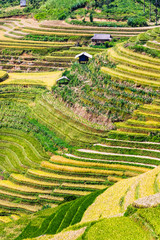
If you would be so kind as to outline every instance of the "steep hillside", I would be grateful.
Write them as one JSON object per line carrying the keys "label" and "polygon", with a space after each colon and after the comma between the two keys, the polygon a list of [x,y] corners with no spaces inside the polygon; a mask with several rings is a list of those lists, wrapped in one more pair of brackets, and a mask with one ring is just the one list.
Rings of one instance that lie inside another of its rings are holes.
{"label": "steep hillside", "polygon": [[[70,19],[73,24],[77,23],[85,25],[95,25],[104,26],[108,24],[108,26],[117,26],[121,27],[127,25],[126,20],[130,19],[128,23],[131,21],[136,26],[142,26],[147,25],[147,19],[154,21],[155,19],[155,14],[153,10],[155,7],[155,1],[144,1],[146,2],[141,1],[123,0],[121,1],[117,0],[99,1],[82,0],[80,1],[67,1],[62,0],[57,3],[55,0],[49,0],[41,6],[38,12],[35,16],[38,19],[58,19],[60,20],[65,18],[70,17]],[[134,21],[135,15],[136,19]],[[133,19],[130,18],[134,17]]]}
{"label": "steep hillside", "polygon": [[[141,34],[136,37],[131,38],[128,43],[117,44],[114,48],[110,48],[98,56],[96,55],[94,59],[90,61],[90,64],[86,65],[73,64],[71,70],[64,73],[70,80],[69,84],[66,86],[57,86],[54,88],[54,92],[58,98],[60,98],[79,114],[82,114],[92,122],[96,122],[100,124],[107,125],[111,122],[116,122],[124,120],[130,117],[134,110],[143,104],[150,104],[155,99],[159,99],[159,88],[160,84],[159,79],[160,65],[158,45],[159,27],[152,30]],[[156,45],[157,41],[157,50],[148,47],[149,42]],[[137,48],[141,48],[141,53],[135,53],[132,49]],[[124,125],[120,123],[116,124],[117,128]]]}
{"label": "steep hillside", "polygon": [[[26,221],[24,218],[16,223],[3,224],[3,231],[6,231],[6,236],[2,237],[2,239],[10,239],[10,237],[7,233],[7,229],[13,228],[17,231],[11,234],[12,238],[18,240],[23,239],[40,239],[42,238],[37,236],[43,235],[42,239],[63,239],[67,239],[70,235],[70,239],[97,239],[119,239],[159,239],[159,207],[145,209],[143,208],[138,210],[130,206],[127,210],[127,208],[135,199],[153,194],[159,187],[159,179],[160,169],[159,167],[137,177],[122,181],[102,192],[102,191],[89,195],[68,203],[63,204],[59,207],[38,212],[32,216],[31,220]],[[16,227],[19,222],[21,229],[24,228],[21,234],[17,237],[20,232]],[[125,212],[125,216],[121,215]],[[112,217],[113,218],[107,218],[105,217]],[[118,217],[119,214],[122,217]],[[78,237],[82,236],[82,238]]]}
{"label": "steep hillside", "polygon": [[[154,210],[137,210],[129,206],[137,199],[158,193],[160,188],[160,122],[160,93],[159,89],[160,85],[159,76],[160,69],[159,50],[159,28],[151,28],[145,33],[140,33],[142,29],[123,29],[119,30],[104,28],[104,32],[112,31],[116,34],[132,35],[132,38],[124,43],[119,43],[113,48],[78,47],[74,46],[78,40],[83,42],[88,41],[96,28],[92,28],[87,34],[88,29],[75,26],[58,27],[47,22],[40,24],[30,19],[22,21],[11,20],[7,22],[1,21],[1,29],[5,30],[6,37],[3,33],[0,45],[1,61],[1,68],[6,71],[0,71],[0,217],[0,239],[7,240],[35,239],[40,236],[44,239],[100,239],[104,236],[111,239],[124,239],[124,231],[129,239],[149,239],[159,239],[158,218]],[[95,56],[85,65],[81,65],[73,60],[75,55],[83,50]],[[66,83],[56,81],[62,74],[70,80]],[[143,219],[146,225],[146,231],[142,226]],[[155,215],[155,224],[150,215]],[[41,37],[43,38],[36,40],[36,36]],[[104,226],[108,226],[108,232]]]}

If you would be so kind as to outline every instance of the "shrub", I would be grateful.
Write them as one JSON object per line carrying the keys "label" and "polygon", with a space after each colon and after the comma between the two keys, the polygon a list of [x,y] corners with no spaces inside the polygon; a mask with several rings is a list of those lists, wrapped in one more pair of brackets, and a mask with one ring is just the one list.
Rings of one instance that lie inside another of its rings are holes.
{"label": "shrub", "polygon": [[144,52],[152,56],[152,57],[156,57],[160,58],[160,51],[159,51],[155,49],[148,48],[141,45],[139,45],[137,44],[128,48],[135,50],[136,52],[140,52],[140,53]]}
{"label": "shrub", "polygon": [[146,41],[150,40],[150,36],[146,33],[141,33],[137,36],[137,40],[143,43],[148,42]]}
{"label": "shrub", "polygon": [[124,214],[125,218],[126,217],[133,215],[138,209],[134,207],[131,205],[130,204],[127,208],[127,209]]}
{"label": "shrub", "polygon": [[128,18],[128,25],[132,27],[138,27],[147,26],[147,23],[146,18],[142,17],[139,17],[136,16]]}

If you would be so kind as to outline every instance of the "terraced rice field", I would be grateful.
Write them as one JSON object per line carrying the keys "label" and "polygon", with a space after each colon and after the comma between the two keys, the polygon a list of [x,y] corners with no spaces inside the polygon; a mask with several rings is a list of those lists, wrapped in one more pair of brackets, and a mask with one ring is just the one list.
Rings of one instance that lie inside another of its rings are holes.
{"label": "terraced rice field", "polygon": [[[94,33],[106,33],[118,38],[123,37],[129,37],[134,36],[142,32],[152,28],[153,27],[143,28],[117,28],[119,29],[111,28],[101,28],[91,27],[73,26],[69,24],[62,25],[60,21],[60,28],[53,20],[52,24],[50,21],[42,22],[41,24],[33,20],[29,19],[30,20],[22,19],[19,21],[9,19],[5,19],[0,21],[1,25],[0,30],[1,28],[4,32],[1,33],[0,48],[1,55],[0,59],[1,63],[1,69],[6,70],[9,72],[33,72],[44,71],[63,70],[69,67],[74,60],[75,62],[74,56],[82,52],[86,51],[91,54],[94,55],[103,51],[103,49],[98,49],[90,47],[75,47],[79,41],[89,41]],[[48,37],[50,36],[55,38],[55,42],[40,41],[42,35]],[[37,41],[27,40],[23,40],[26,36],[31,35],[36,36]],[[60,42],[59,38],[64,38],[64,42]],[[45,56],[43,58],[35,55],[38,54]],[[28,54],[26,57],[24,53]]]}
{"label": "terraced rice field", "polygon": [[[25,212],[34,212],[42,208],[42,206],[48,204],[54,207],[65,201],[69,197],[75,197],[84,196],[97,190],[104,190],[114,183],[126,178],[133,177],[146,172],[159,164],[160,156],[160,143],[138,142],[132,141],[111,139],[110,135],[118,135],[120,131],[107,132],[90,128],[86,128],[77,121],[73,121],[74,131],[76,130],[79,135],[79,140],[85,141],[89,140],[89,133],[91,136],[90,140],[93,146],[88,149],[75,150],[70,154],[66,154],[67,158],[55,155],[50,158],[42,149],[42,148],[32,135],[20,131],[2,127],[0,131],[1,135],[0,145],[1,151],[1,171],[11,173],[9,179],[0,181],[0,195],[2,200],[0,203],[0,208]],[[31,109],[33,108],[33,113],[37,115],[39,119],[52,129],[61,129],[65,122],[69,122],[67,117],[59,111],[55,110],[44,97],[36,100],[36,104],[31,103]],[[23,92],[17,96],[11,91],[3,94],[0,98],[4,101],[5,97],[27,103],[35,100],[36,96],[31,93],[28,100]],[[159,101],[155,99],[153,110],[154,114],[157,114]],[[74,142],[77,133],[74,133],[72,141]],[[68,130],[69,134],[73,134],[73,130]],[[103,143],[98,143],[100,139],[103,139]],[[144,105],[143,109],[147,109],[147,105]],[[143,133],[136,133],[141,136]],[[60,126],[60,122],[60,118],[62,122]],[[70,127],[66,125],[66,129]],[[45,113],[49,111],[48,115]],[[41,109],[39,105],[42,105]]]}
{"label": "terraced rice field", "polygon": [[[154,169],[160,162],[160,143],[147,141],[150,134],[156,134],[160,132],[160,104],[158,99],[151,104],[142,105],[134,111],[133,118],[115,124],[117,129],[110,131],[85,124],[61,108],[54,106],[54,99],[50,100],[47,90],[40,95],[35,91],[28,93],[21,91],[17,88],[18,95],[11,91],[10,85],[17,84],[28,85],[32,84],[46,86],[50,89],[62,72],[48,72],[51,70],[68,68],[73,60],[75,55],[83,50],[79,47],[75,47],[73,42],[64,43],[56,42],[52,43],[21,40],[27,32],[39,34],[54,35],[58,36],[58,28],[47,28],[38,26],[34,30],[18,24],[15,29],[11,22],[11,32],[9,27],[2,25],[2,29],[6,30],[6,36],[16,38],[0,42],[0,50],[3,55],[1,59],[1,66],[12,72],[25,71],[47,71],[42,73],[10,73],[8,79],[1,83],[9,86],[3,94],[3,88],[0,97],[1,103],[6,99],[14,102],[23,103],[30,113],[29,117],[24,114],[23,118],[31,120],[35,119],[69,143],[76,146],[70,153],[65,148],[63,156],[54,155],[50,157],[44,150],[36,138],[25,128],[26,133],[16,129],[11,129],[8,120],[7,127],[0,127],[0,175],[2,179],[0,183],[0,209],[11,210],[26,212],[36,212],[45,206],[58,207],[58,212],[53,216],[47,229],[47,234],[58,233],[67,226],[67,220],[72,225],[81,220],[83,213],[87,209],[82,221],[83,222],[90,218],[90,209],[95,208],[91,205],[100,192],[107,190],[95,200],[95,205],[98,206],[104,195],[107,202],[102,213],[98,210],[94,215],[95,219],[122,213],[133,200],[160,191],[159,168]],[[157,90],[159,86],[160,60],[139,54],[134,55],[132,51],[125,48],[121,44],[113,49],[108,49],[108,56],[110,60],[120,63],[115,70],[103,67],[102,71],[118,77],[124,75],[128,76],[123,80],[130,80],[143,85],[152,86]],[[72,34],[77,37],[90,37],[95,30],[85,28],[76,30]],[[128,29],[121,29],[121,33],[114,33],[118,36],[123,35],[134,35],[138,33],[131,31],[127,34]],[[5,117],[13,116],[13,110],[11,106],[8,112],[3,111],[2,123]],[[43,58],[29,55],[35,51],[46,53]],[[84,47],[84,51],[94,54],[103,51]],[[23,123],[19,109],[20,118],[15,118],[17,122],[16,128],[22,127]],[[37,232],[33,232],[33,238],[42,232],[43,226],[39,223]],[[64,28],[60,35],[69,36],[71,29]],[[8,75],[2,71],[0,77],[3,81]],[[9,54],[5,54],[6,44],[11,51]],[[14,50],[18,51],[16,56],[10,57]],[[79,198],[74,202],[64,203],[74,198]],[[0,221],[10,221],[7,217]],[[114,30],[102,29],[106,32]],[[57,205],[65,203],[61,208]],[[58,227],[54,226],[56,220]],[[114,187],[108,188],[115,183]],[[50,51],[55,53],[49,55]],[[113,195],[113,190],[117,195]]]}
{"label": "terraced rice field", "polygon": [[[134,166],[110,163],[106,160],[97,159],[90,161],[90,158],[79,159],[74,156],[74,160],[55,155],[49,160],[48,156],[43,151],[39,151],[41,148],[38,143],[33,137],[23,133],[21,131],[1,128],[0,133],[1,131],[1,142],[2,146],[1,155],[1,169],[5,172],[11,172],[9,179],[0,181],[0,195],[2,200],[0,203],[1,208],[13,210],[13,209],[32,212],[36,211],[42,207],[42,205],[49,203],[52,207],[64,201],[66,197],[71,196],[77,197],[87,195],[93,191],[106,189],[109,185],[121,180],[121,179],[139,175],[141,173],[147,172],[152,166],[148,164],[141,166]],[[13,202],[19,199],[19,202]]]}
{"label": "terraced rice field", "polygon": [[[62,42],[58,40],[53,42],[40,41],[38,36],[37,41],[27,40],[22,39],[29,33],[24,33],[27,23],[22,21],[16,21],[6,20],[1,22],[1,29],[6,32],[1,32],[0,47],[0,51],[1,55],[0,59],[1,63],[1,69],[5,70],[8,72],[40,72],[38,71],[44,72],[48,72],[58,70],[63,70],[69,67],[74,60],[75,62],[75,55],[83,51],[87,51],[93,55],[103,50],[99,49],[87,48],[82,48],[74,47],[76,44],[76,42],[71,40]],[[35,23],[28,24],[31,26],[35,25]],[[44,34],[41,30],[38,34]],[[7,38],[3,36],[4,34]],[[7,21],[7,24],[4,22]]]}
{"label": "terraced rice field", "polygon": [[[119,133],[120,132],[127,132],[128,134],[132,133],[141,134],[147,135],[146,136],[150,134],[156,134],[160,132],[160,127],[159,123],[160,115],[160,108],[156,101],[152,103],[154,104],[147,105],[143,105],[138,108],[138,110],[135,110],[133,114],[133,118],[128,120],[125,122],[116,124]],[[142,120],[143,118],[143,122]]]}
{"label": "terraced rice field", "polygon": [[10,73],[8,78],[4,81],[0,82],[0,85],[32,85],[41,86],[45,86],[50,89],[51,89],[51,87],[55,85],[57,80],[62,76],[62,71],[57,71],[53,72],[49,72],[31,73]]}
{"label": "terraced rice field", "polygon": [[[136,177],[121,181],[117,183],[113,186],[108,189],[103,193],[99,195],[95,202],[88,208],[84,214],[81,222],[85,222],[90,220],[91,219],[97,220],[97,219],[116,215],[124,212],[129,204],[133,203],[136,199],[154,194],[154,193],[159,192],[159,186],[157,182],[157,174],[159,174],[160,169],[159,167],[155,168],[155,169]],[[95,211],[93,210],[96,209]]]}
{"label": "terraced rice field", "polygon": [[[71,153],[73,154],[65,154],[69,157],[83,162],[78,163],[82,165],[84,160],[84,165],[82,166],[88,165],[85,161],[89,161],[98,166],[98,163],[101,162],[101,164],[112,163],[112,169],[116,168],[117,164],[121,164],[118,168],[126,168],[126,175],[134,176],[133,173],[130,173],[130,167],[133,171],[133,166],[130,165],[153,168],[160,164],[160,142],[147,142],[147,137],[158,134],[160,130],[159,120],[160,114],[159,108],[158,101],[155,100],[152,104],[141,105],[138,110],[133,113],[133,119],[129,119],[124,122],[116,123],[117,130],[113,130],[108,133],[108,138],[103,139],[103,143],[95,143],[92,147],[85,149],[78,149]],[[143,121],[138,120],[143,116]],[[70,163],[74,164],[74,160]],[[143,167],[142,170],[143,173]]]}
{"label": "terraced rice field", "polygon": [[[118,64],[115,69],[103,66],[102,71],[103,72],[110,75],[114,78],[117,78],[121,80],[126,80],[137,83],[137,84],[155,87],[155,88],[159,88],[160,84],[160,80],[159,76],[160,72],[160,61],[158,58],[154,58],[143,54],[137,53],[129,49],[123,44],[117,44],[115,48],[108,49],[108,56],[109,60],[114,62]],[[155,49],[160,49],[160,45],[156,44],[156,37],[158,37],[159,33],[159,28],[155,29],[157,30],[151,30],[155,32],[153,37],[150,36],[150,31],[147,31],[146,35],[152,40],[147,41],[146,46],[149,48],[154,48],[149,43],[155,44],[156,45]],[[141,41],[140,38],[141,34],[139,34],[136,41]]]}
{"label": "terraced rice field", "polygon": [[[119,239],[123,239],[127,238],[132,240],[137,239],[139,240],[158,239],[160,234],[159,227],[159,217],[160,207],[138,209],[136,212],[131,214],[131,216],[106,218],[95,221],[88,222],[74,226],[72,226],[72,221],[69,215],[76,207],[76,203],[70,206],[62,206],[59,210],[58,208],[56,212],[60,219],[57,225],[57,228],[52,226],[54,231],[49,231],[48,222],[52,225],[53,223],[53,219],[57,221],[58,220],[55,213],[50,214],[43,212],[42,216],[46,214],[46,219],[42,222],[39,216],[32,220],[18,237],[17,240],[24,238],[28,240],[35,239],[33,240],[43,239],[47,240],[52,239],[52,240],[61,239],[70,239],[74,240],[78,237],[91,240],[96,239],[96,240],[101,239],[105,240],[107,235],[108,239],[110,237],[114,240]],[[60,216],[61,210],[65,211],[66,214],[62,220]],[[26,234],[30,227],[34,227],[34,232]],[[33,223],[38,220],[41,224],[40,228],[38,225]],[[45,225],[47,230],[43,232],[42,226],[46,223]],[[59,229],[65,229],[59,233]],[[37,237],[36,235],[41,235]]]}
{"label": "terraced rice field", "polygon": [[[160,150],[160,146],[158,143],[142,142],[137,142],[137,144],[133,141],[126,141],[111,139],[106,139],[106,140],[105,144],[94,144],[93,148],[87,149],[80,149],[76,150],[73,154],[65,154],[68,156],[76,159],[80,159],[88,161],[95,161],[105,163],[103,162],[108,162],[119,164],[123,164],[132,165],[147,166],[152,168],[158,165],[159,165],[160,157],[160,153],[159,148]],[[112,168],[114,168],[114,164],[113,164]],[[115,136],[117,132],[115,131]],[[129,167],[128,165],[128,169],[129,171]],[[143,169],[142,167],[142,171],[143,173]],[[115,167],[116,169],[116,164]],[[133,171],[132,167],[131,168]]]}
{"label": "terraced rice field", "polygon": [[67,116],[66,112],[56,107],[51,103],[50,102],[46,95],[45,94],[42,98],[37,100],[35,106],[33,106],[33,113],[38,120],[41,122],[45,125],[49,126],[50,129],[52,129],[63,138],[64,138],[69,142],[74,145],[76,141],[77,143],[77,136],[79,144],[89,143],[87,142],[93,143],[99,139],[100,138],[106,137],[107,133],[107,131],[103,131],[93,128],[95,127],[90,127],[85,124],[81,123],[78,121],[69,116]]}

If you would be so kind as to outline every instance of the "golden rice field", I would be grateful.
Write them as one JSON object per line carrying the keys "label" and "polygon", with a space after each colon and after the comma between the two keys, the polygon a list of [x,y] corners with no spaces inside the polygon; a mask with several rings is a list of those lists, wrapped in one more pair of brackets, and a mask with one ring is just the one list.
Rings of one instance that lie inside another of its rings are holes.
{"label": "golden rice field", "polygon": [[43,235],[42,237],[32,238],[28,238],[25,240],[62,240],[60,239],[67,240],[75,240],[77,239],[85,232],[86,228],[87,227],[83,227],[77,230],[73,230],[67,231],[53,235]]}
{"label": "golden rice field", "polygon": [[11,73],[9,74],[9,78],[2,82],[0,82],[0,85],[10,85],[14,84],[21,85],[40,85],[48,87],[49,89],[54,85],[56,84],[56,80],[60,78],[62,74],[61,70],[56,72],[49,72],[31,73]]}
{"label": "golden rice field", "polygon": [[136,199],[148,196],[156,193],[155,182],[156,180],[156,184],[159,188],[159,181],[157,181],[157,176],[160,172],[160,167],[158,167],[146,173],[144,173],[138,176],[120,181],[105,191],[105,192],[98,196],[94,203],[88,208],[84,214],[81,222],[85,222],[93,220],[97,220],[101,218],[109,217],[121,214],[126,210],[127,206],[133,203]]}

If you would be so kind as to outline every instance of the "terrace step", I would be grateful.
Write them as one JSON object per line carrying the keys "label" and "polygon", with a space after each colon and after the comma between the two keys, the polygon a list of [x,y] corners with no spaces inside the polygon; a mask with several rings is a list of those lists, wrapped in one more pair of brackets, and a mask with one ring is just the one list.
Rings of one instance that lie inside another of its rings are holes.
{"label": "terrace step", "polygon": [[138,84],[150,86],[157,87],[159,88],[160,86],[160,82],[152,80],[146,80],[146,78],[144,77],[139,77],[139,78],[134,76],[129,73],[121,72],[117,69],[116,71],[116,69],[114,70],[110,68],[104,67],[102,67],[101,70],[103,73],[111,75],[113,77],[115,77],[122,80],[127,80],[132,82],[136,82]]}
{"label": "terrace step", "polygon": [[139,117],[137,118],[141,117],[147,121],[153,120],[158,121],[160,121],[160,115],[156,114],[148,113],[150,112],[146,113],[148,112],[143,112],[143,108],[141,112],[141,110],[135,110],[133,114],[133,117]]}
{"label": "terrace step", "polygon": [[52,183],[47,182],[43,181],[34,180],[30,178],[23,176],[25,175],[17,174],[11,174],[10,177],[11,181],[12,181],[21,185],[24,185],[33,187],[35,186],[37,188],[44,189],[49,188],[47,189],[52,189],[59,186],[61,185],[55,181],[55,183],[52,182]]}
{"label": "terrace step", "polygon": [[108,29],[104,30],[93,30],[92,28],[88,29],[85,30],[85,28],[81,29],[77,29],[77,27],[75,30],[74,26],[72,29],[63,28],[63,27],[59,29],[60,28],[56,28],[52,27],[54,28],[40,27],[24,27],[24,29],[46,32],[48,31],[49,32],[58,32],[60,31],[64,33],[83,33],[81,34],[89,33],[96,34],[96,33],[113,34],[122,34],[137,35],[142,32],[140,31],[133,31],[135,32],[129,31],[130,32],[122,30],[121,31],[117,30],[112,31]]}
{"label": "terrace step", "polygon": [[29,35],[28,34],[21,31],[17,31],[15,30],[10,32],[11,34],[21,36],[19,35],[25,36]]}
{"label": "terrace step", "polygon": [[36,212],[41,209],[41,206],[36,205],[32,205],[19,203],[14,203],[10,201],[6,200],[0,200],[0,207],[3,208],[14,210],[21,211],[21,210],[34,213],[35,212]]}
{"label": "terrace step", "polygon": [[141,59],[136,60],[130,59],[131,58],[121,56],[116,50],[117,49],[111,48],[106,52],[108,52],[108,56],[110,60],[114,62],[114,61],[120,63],[134,67],[137,67],[138,69],[152,71],[150,72],[155,72],[160,73],[160,66],[155,65],[151,63],[145,63],[141,61]]}
{"label": "terrace step", "polygon": [[70,182],[81,183],[85,182],[90,183],[104,183],[105,181],[105,179],[100,177],[96,177],[96,178],[88,176],[73,176],[69,174],[62,174],[45,171],[34,169],[33,170],[29,169],[27,173],[27,176],[34,179],[40,179],[38,180],[45,179],[47,181],[52,182],[56,181],[54,180],[61,182],[65,181],[66,182]]}
{"label": "terrace step", "polygon": [[4,36],[17,39],[23,39],[25,37],[21,35],[22,36],[18,35],[12,34],[8,32],[7,31],[4,35]]}
{"label": "terrace step", "polygon": [[72,195],[79,196],[84,196],[90,194],[88,193],[92,193],[88,191],[72,190],[60,189],[55,189],[53,192],[59,195],[64,195],[62,196],[67,195],[69,195],[74,196]]}
{"label": "terrace step", "polygon": [[[132,160],[132,161],[136,163],[138,162],[147,163],[147,165],[149,160],[152,165],[152,162],[154,166],[155,162],[158,166],[159,164],[160,158],[147,156],[131,154],[124,154],[108,152],[99,151],[88,149],[79,149],[75,152],[80,153],[80,156],[83,157],[88,157],[88,155],[95,159],[99,158],[103,159],[103,157],[105,158],[107,157],[110,161],[110,157],[112,161],[117,160],[122,160],[123,162],[125,158],[128,161]],[[122,159],[123,157],[123,160]]]}
{"label": "terrace step", "polygon": [[147,47],[154,49],[156,49],[160,50],[160,43],[155,41],[149,41],[146,43]]}
{"label": "terrace step", "polygon": [[63,199],[65,198],[57,196],[45,195],[47,194],[43,195],[41,194],[40,193],[39,198],[43,200],[48,200],[57,202],[61,202],[65,200]]}
{"label": "terrace step", "polygon": [[152,104],[153,105],[144,105],[139,107],[140,110],[146,113],[152,114],[150,113],[152,113],[160,116],[160,106]]}
{"label": "terrace step", "polygon": [[136,69],[137,68],[126,66],[127,65],[118,64],[116,68],[118,71],[124,74],[129,74],[129,75],[134,77],[135,76],[139,78],[141,78],[145,77],[147,79],[156,80],[160,82],[160,74],[156,73],[153,73],[148,71]]}
{"label": "terrace step", "polygon": [[160,60],[157,58],[150,57],[146,55],[141,54],[133,51],[129,49],[124,47],[124,44],[117,44],[115,48],[117,53],[118,53],[122,56],[130,58],[137,60],[140,60],[147,63],[153,63],[157,65],[160,65]]}
{"label": "terrace step", "polygon": [[137,125],[138,126],[129,125],[126,123],[116,123],[116,126],[119,131],[127,131],[135,133],[140,132],[138,133],[143,133],[150,134],[148,133],[153,132],[157,133],[155,132],[160,132],[160,128],[155,128],[145,127],[147,126],[142,127]]}
{"label": "terrace step", "polygon": [[104,147],[109,148],[113,149],[111,148],[115,149],[113,148],[117,149],[115,148],[119,149],[123,149],[136,150],[147,151],[151,152],[160,153],[160,150],[149,149],[143,148],[135,148],[131,147],[117,146],[112,146],[114,145],[110,146],[105,144],[101,144],[100,143],[92,145],[94,146],[98,146],[106,148]]}
{"label": "terrace step", "polygon": [[115,161],[111,160],[101,159],[96,158],[82,157],[72,154],[65,154],[65,156],[75,159],[80,159],[90,161],[95,161],[108,163],[112,164],[116,163],[117,164],[122,164],[123,167],[123,163],[126,167],[129,165],[133,165],[133,164],[138,167],[139,166],[145,167],[149,167],[153,168],[157,166],[157,165],[150,164],[146,164],[145,162],[145,164],[137,162],[135,163],[127,161],[119,161],[113,160]]}
{"label": "terrace step", "polygon": [[151,142],[143,141],[145,142],[137,141],[130,141],[126,140],[116,139],[107,138],[106,140],[105,138],[105,144],[108,146],[117,146],[136,148],[143,149],[147,149],[160,150],[160,143],[155,142]]}
{"label": "terrace step", "polygon": [[3,189],[7,189],[7,190],[12,192],[12,191],[28,195],[45,194],[49,194],[53,191],[49,190],[42,190],[31,187],[23,186],[23,187],[20,185],[14,183],[8,180],[3,180],[1,181],[0,182],[0,189],[5,190]]}
{"label": "terrace step", "polygon": [[133,155],[125,154],[111,153],[97,151],[88,149],[79,149],[76,151],[80,152],[93,154],[108,155],[114,155],[121,156],[132,157],[136,157],[134,158],[138,157],[146,159],[150,158],[151,159],[155,160],[160,161],[160,158],[157,158],[145,156]]}

